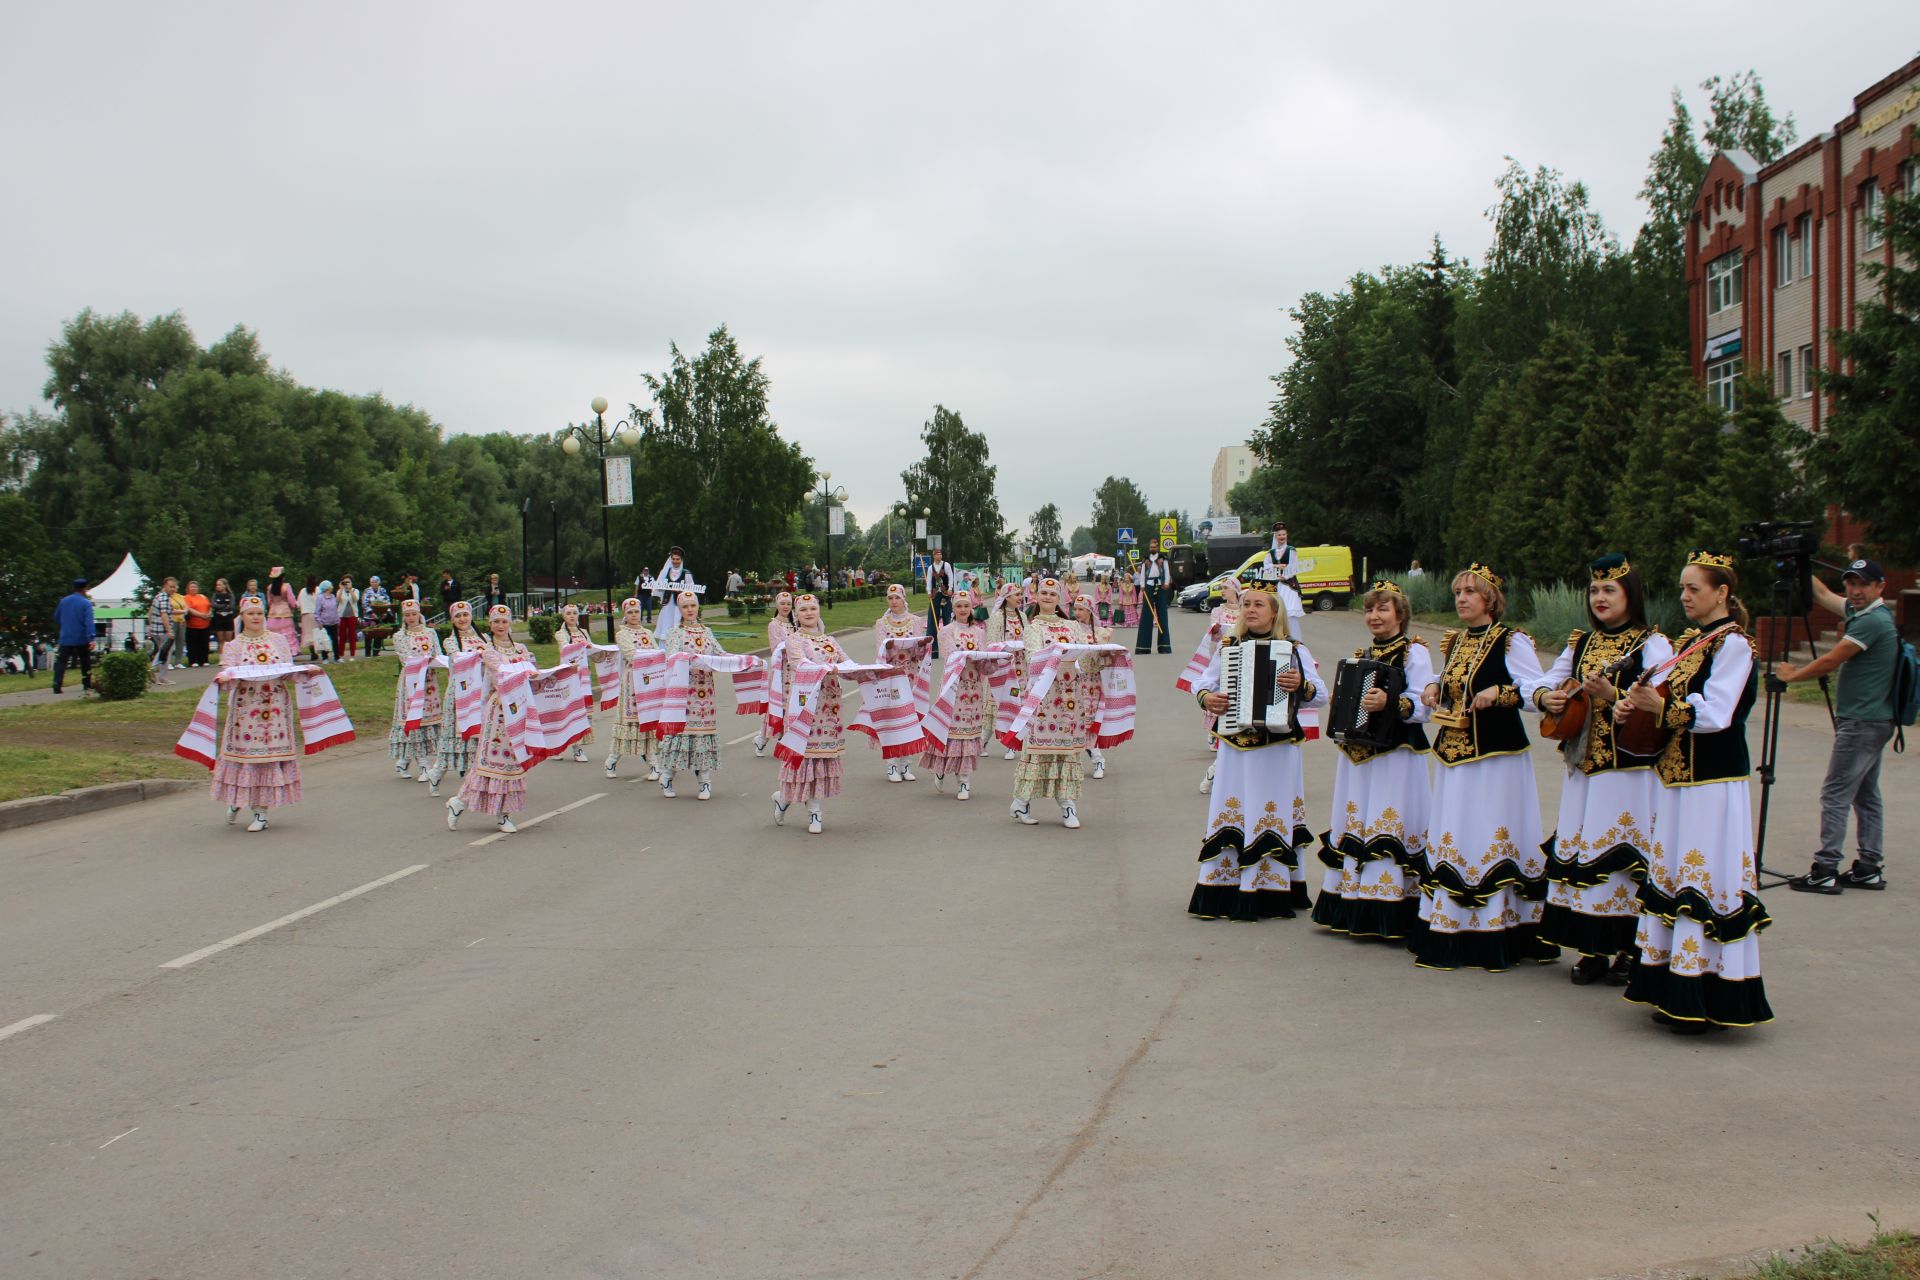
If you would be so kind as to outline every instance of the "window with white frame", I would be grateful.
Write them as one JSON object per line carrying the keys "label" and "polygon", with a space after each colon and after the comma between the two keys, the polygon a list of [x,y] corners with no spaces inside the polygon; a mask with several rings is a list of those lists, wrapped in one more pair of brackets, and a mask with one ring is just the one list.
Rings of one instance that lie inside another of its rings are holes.
{"label": "window with white frame", "polygon": [[1812,273],[1814,232],[1812,214],[1802,214],[1795,221],[1796,234],[1792,242],[1792,250],[1795,260],[1795,278],[1802,279],[1810,277]]}
{"label": "window with white frame", "polygon": [[1741,253],[1734,251],[1708,262],[1706,273],[1707,308],[1710,315],[1741,303],[1742,298],[1743,267]]}
{"label": "window with white frame", "polygon": [[1776,379],[1776,395],[1783,399],[1790,397],[1794,391],[1793,367],[1794,357],[1792,350],[1783,350],[1777,354]]}
{"label": "window with white frame", "polygon": [[1775,284],[1776,288],[1788,286],[1795,278],[1793,261],[1790,250],[1788,228],[1783,225],[1774,229],[1771,237]]}
{"label": "window with white frame", "polygon": [[1862,219],[1862,247],[1869,250],[1879,248],[1883,242],[1882,211],[1881,198],[1877,182],[1868,182],[1862,189],[1861,215]]}
{"label": "window with white frame", "polygon": [[1709,400],[1729,412],[1735,407],[1736,389],[1740,374],[1741,360],[1738,356],[1706,366],[1706,387]]}
{"label": "window with white frame", "polygon": [[1812,397],[1814,390],[1813,364],[1814,348],[1810,343],[1799,348],[1799,357],[1801,377],[1800,395],[1803,399]]}
{"label": "window with white frame", "polygon": [[1900,186],[1905,198],[1911,199],[1920,198],[1920,161],[1908,160],[1900,166],[1901,181]]}

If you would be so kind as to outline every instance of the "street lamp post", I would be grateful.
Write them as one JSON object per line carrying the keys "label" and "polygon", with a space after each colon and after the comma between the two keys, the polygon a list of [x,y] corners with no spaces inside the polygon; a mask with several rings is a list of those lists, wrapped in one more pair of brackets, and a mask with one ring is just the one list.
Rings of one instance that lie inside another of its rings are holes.
{"label": "street lamp post", "polygon": [[848,495],[843,487],[829,489],[831,473],[823,470],[819,474],[820,486],[818,493],[823,502],[824,539],[826,544],[827,608],[832,609],[834,586],[831,554],[832,546],[832,514],[835,503],[845,503]]}
{"label": "street lamp post", "polygon": [[605,426],[604,415],[609,404],[604,397],[595,396],[590,404],[595,417],[592,427],[573,425],[568,428],[561,441],[561,449],[570,456],[577,456],[585,443],[593,446],[600,465],[603,537],[603,576],[608,644],[614,643],[615,621],[611,595],[610,525],[607,478],[607,452],[615,444],[634,445],[641,437],[640,428],[630,421],[620,421],[611,432]]}
{"label": "street lamp post", "polygon": [[557,615],[560,606],[559,539],[559,525],[557,507],[557,500],[550,499],[552,567],[552,588],[554,595],[554,610]]}

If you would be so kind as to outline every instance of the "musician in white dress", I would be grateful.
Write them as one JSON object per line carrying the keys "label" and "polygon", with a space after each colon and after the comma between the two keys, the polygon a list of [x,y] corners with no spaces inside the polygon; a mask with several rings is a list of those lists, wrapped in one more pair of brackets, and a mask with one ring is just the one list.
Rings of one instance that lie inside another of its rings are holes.
{"label": "musician in white dress", "polygon": [[1419,912],[1421,924],[1408,943],[1420,967],[1439,969],[1473,967],[1499,972],[1525,961],[1552,962],[1559,952],[1537,938],[1546,878],[1538,797],[1521,710],[1526,696],[1543,678],[1531,637],[1500,622],[1505,606],[1503,578],[1477,561],[1452,580],[1455,608],[1465,628],[1445,633],[1440,679],[1423,696],[1434,710],[1436,773]]}
{"label": "musician in white dress", "polygon": [[1404,690],[1391,699],[1383,687],[1366,693],[1360,709],[1391,724],[1389,745],[1377,746],[1341,741],[1336,766],[1330,829],[1321,837],[1319,857],[1327,869],[1311,916],[1316,924],[1356,938],[1407,939],[1417,927],[1431,800],[1428,759],[1431,749],[1424,726],[1432,712],[1421,695],[1437,678],[1425,642],[1407,636],[1410,608],[1406,593],[1392,581],[1378,581],[1363,599],[1365,622],[1374,640],[1354,657],[1386,663],[1405,672]]}
{"label": "musician in white dress", "polygon": [[675,546],[670,549],[669,557],[649,585],[651,597],[655,600],[661,602],[655,634],[661,637],[668,635],[680,624],[681,612],[678,601],[680,592],[698,587],[690,569],[686,564],[682,547]]}
{"label": "musician in white dress", "polygon": [[1603,979],[1624,987],[1630,974],[1639,919],[1638,895],[1652,847],[1653,811],[1659,788],[1651,757],[1628,754],[1614,733],[1613,704],[1645,673],[1672,657],[1671,645],[1646,622],[1644,585],[1624,555],[1612,554],[1592,561],[1588,589],[1589,630],[1575,631],[1530,698],[1539,709],[1559,718],[1577,693],[1585,695],[1584,728],[1559,745],[1566,767],[1555,834],[1546,841],[1547,895],[1539,932],[1544,941],[1579,953],[1571,975],[1574,985],[1589,985]]}
{"label": "musician in white dress", "polygon": [[[1220,748],[1197,875],[1187,911],[1203,919],[1255,920],[1292,917],[1309,903],[1299,856],[1314,840],[1308,821],[1300,743],[1306,738],[1298,711],[1325,704],[1326,694],[1312,656],[1303,644],[1293,646],[1293,664],[1276,675],[1275,686],[1293,700],[1289,727],[1277,731],[1257,722],[1224,734],[1219,723],[1214,729]],[[1288,628],[1269,583],[1257,582],[1242,593],[1239,619],[1194,687],[1199,704],[1216,715],[1228,710],[1232,701],[1221,691],[1226,654],[1252,640],[1289,640]]]}

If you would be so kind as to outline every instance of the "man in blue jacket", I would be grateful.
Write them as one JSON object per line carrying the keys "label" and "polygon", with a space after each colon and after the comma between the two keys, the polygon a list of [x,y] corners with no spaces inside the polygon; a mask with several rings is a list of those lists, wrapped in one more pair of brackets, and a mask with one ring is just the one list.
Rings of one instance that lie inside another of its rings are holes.
{"label": "man in blue jacket", "polygon": [[92,643],[95,638],[94,606],[86,593],[87,579],[77,578],[73,580],[71,593],[60,601],[55,610],[54,619],[57,632],[58,646],[53,666],[52,689],[55,694],[61,693],[64,674],[69,664],[77,664],[80,668],[83,690],[90,689]]}

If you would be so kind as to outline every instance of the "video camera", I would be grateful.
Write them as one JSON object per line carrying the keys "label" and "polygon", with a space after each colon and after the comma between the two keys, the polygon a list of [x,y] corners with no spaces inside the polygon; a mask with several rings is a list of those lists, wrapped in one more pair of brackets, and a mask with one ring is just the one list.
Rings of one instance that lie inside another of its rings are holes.
{"label": "video camera", "polygon": [[1820,536],[1813,532],[1815,521],[1767,521],[1744,524],[1735,548],[1741,559],[1770,559],[1775,571],[1773,595],[1784,603],[1783,612],[1789,616],[1803,614],[1813,606],[1812,569],[1820,544]]}

